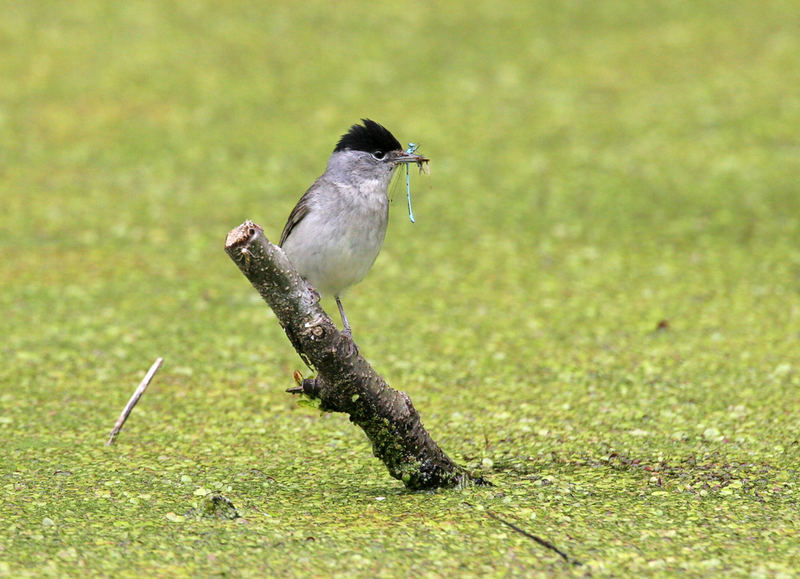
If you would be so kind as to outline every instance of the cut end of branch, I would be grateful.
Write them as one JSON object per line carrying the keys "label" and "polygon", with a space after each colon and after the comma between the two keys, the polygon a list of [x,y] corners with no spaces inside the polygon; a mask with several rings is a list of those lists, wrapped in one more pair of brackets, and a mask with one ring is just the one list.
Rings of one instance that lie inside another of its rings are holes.
{"label": "cut end of branch", "polygon": [[225,248],[227,250],[237,245],[242,245],[247,243],[256,235],[260,233],[263,234],[263,228],[249,219],[232,230],[227,234]]}

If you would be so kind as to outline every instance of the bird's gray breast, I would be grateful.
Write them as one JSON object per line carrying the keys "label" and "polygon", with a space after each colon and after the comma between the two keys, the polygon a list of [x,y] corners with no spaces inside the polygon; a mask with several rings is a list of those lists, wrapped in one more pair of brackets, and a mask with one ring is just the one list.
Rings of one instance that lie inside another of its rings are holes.
{"label": "bird's gray breast", "polygon": [[358,186],[350,186],[333,182],[318,182],[319,193],[309,199],[310,206],[307,214],[295,228],[284,244],[284,249],[299,272],[323,294],[336,296],[352,285],[360,281],[370,269],[382,247],[388,223],[388,200],[383,182],[365,180]]}

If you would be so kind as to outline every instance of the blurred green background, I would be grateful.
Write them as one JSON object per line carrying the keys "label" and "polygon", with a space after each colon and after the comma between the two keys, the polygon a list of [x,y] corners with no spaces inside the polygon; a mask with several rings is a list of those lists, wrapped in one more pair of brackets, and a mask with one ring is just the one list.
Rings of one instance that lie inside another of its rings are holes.
{"label": "blurred green background", "polygon": [[[0,486],[4,504],[0,532],[0,575],[448,576],[561,574],[774,576],[800,569],[798,534],[800,271],[800,9],[792,2],[282,2],[0,2],[0,329]],[[392,384],[410,395],[435,439],[460,463],[485,471],[496,487],[411,495],[372,457],[364,436],[343,417],[304,409],[283,392],[300,363],[272,315],[223,252],[225,233],[249,217],[275,241],[295,201],[321,172],[338,137],[363,116],[375,119],[431,157],[431,176],[411,176],[417,224],[407,222],[402,178],[394,184],[390,233],[373,271],[345,300],[360,350]],[[104,448],[105,437],[133,389],[157,355],[166,362],[113,448]],[[584,564],[574,567],[466,503],[487,509],[554,543]],[[203,518],[197,509],[212,490],[228,496],[242,516],[234,521]]]}

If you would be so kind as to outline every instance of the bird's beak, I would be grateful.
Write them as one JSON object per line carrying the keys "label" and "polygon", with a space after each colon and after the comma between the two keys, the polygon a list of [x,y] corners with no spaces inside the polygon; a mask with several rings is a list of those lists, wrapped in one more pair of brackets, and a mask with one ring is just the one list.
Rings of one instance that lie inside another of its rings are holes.
{"label": "bird's beak", "polygon": [[396,164],[406,164],[415,163],[421,166],[424,163],[428,163],[429,159],[426,157],[412,153],[408,153],[402,150],[394,152],[392,158],[392,162]]}

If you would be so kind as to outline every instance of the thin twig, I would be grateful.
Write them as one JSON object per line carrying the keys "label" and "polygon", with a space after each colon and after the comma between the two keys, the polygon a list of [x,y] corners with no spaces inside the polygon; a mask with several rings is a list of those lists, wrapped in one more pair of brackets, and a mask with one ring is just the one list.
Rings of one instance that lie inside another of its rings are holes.
{"label": "thin twig", "polygon": [[[500,517],[487,509],[483,509],[483,512],[489,517],[509,527],[516,532],[532,540],[542,546],[558,554],[564,561],[579,566],[583,564],[580,561],[570,558],[566,553],[562,551],[550,542],[525,530],[518,526]],[[465,502],[466,505],[475,508],[475,506],[470,503]]]}
{"label": "thin twig", "polygon": [[147,388],[163,362],[163,358],[159,357],[153,364],[129,400],[115,424],[106,443],[106,446],[113,444],[116,438],[133,409]]}

